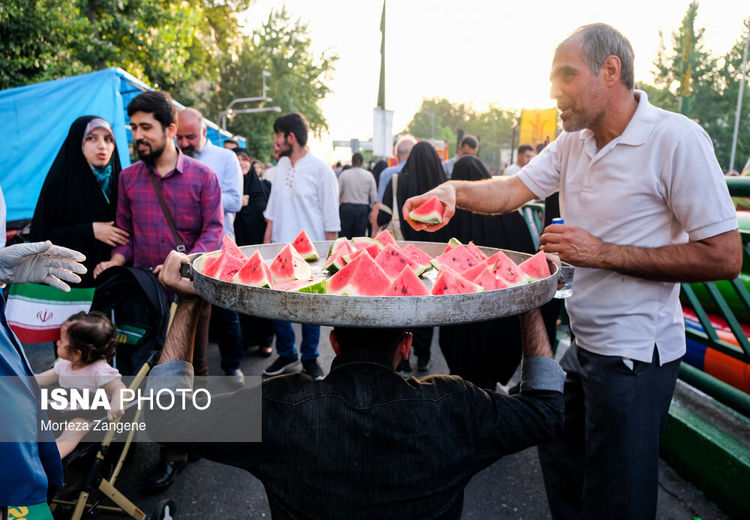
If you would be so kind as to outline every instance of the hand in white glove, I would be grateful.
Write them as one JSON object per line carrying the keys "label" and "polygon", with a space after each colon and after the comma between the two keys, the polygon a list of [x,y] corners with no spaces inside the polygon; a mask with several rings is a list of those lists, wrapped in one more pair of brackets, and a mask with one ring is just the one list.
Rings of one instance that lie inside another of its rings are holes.
{"label": "hand in white glove", "polygon": [[0,282],[7,283],[44,283],[67,292],[71,289],[65,282],[79,283],[81,279],[76,273],[83,274],[88,270],[79,262],[85,261],[85,256],[77,251],[63,247],[53,245],[50,241],[42,242],[17,244],[0,249]]}

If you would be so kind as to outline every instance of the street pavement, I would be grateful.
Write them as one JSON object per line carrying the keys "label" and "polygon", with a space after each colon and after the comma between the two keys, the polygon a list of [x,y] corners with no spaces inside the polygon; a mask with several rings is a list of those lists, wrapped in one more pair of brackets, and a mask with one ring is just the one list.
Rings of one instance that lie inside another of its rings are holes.
{"label": "street pavement", "polygon": [[[248,519],[270,518],[270,512],[262,483],[243,470],[219,464],[203,459],[189,463],[169,489],[158,496],[148,495],[140,484],[158,458],[159,447],[155,444],[137,443],[115,486],[145,512],[151,513],[159,501],[168,498],[176,502],[176,519],[201,519],[205,518]],[[511,519],[550,519],[536,448],[532,448],[501,459],[475,476],[466,488],[463,515],[464,520]],[[662,462],[660,466],[660,476],[657,518],[665,520],[719,520],[727,518],[693,486],[679,477],[672,469]],[[322,326],[319,362],[327,374],[334,355],[328,339],[330,328]],[[251,354],[243,361],[242,368],[246,375],[258,375],[273,359]],[[432,350],[432,360],[427,374],[449,373],[440,351],[435,333]],[[209,354],[210,374],[220,375],[218,347],[212,342]],[[50,348],[46,348],[42,356],[37,352],[29,356],[36,371],[41,370],[49,361]],[[562,354],[567,345],[564,335],[557,356]],[[412,360],[415,375],[425,375],[416,372],[416,361]],[[300,335],[299,326],[295,325],[299,342]],[[69,478],[74,478],[75,468]]]}

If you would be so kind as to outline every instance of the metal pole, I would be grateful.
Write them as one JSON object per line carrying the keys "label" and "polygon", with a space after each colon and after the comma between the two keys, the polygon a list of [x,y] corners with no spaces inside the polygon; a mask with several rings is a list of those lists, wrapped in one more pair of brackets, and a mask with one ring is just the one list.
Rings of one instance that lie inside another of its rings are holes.
{"label": "metal pole", "polygon": [[729,171],[734,170],[736,147],[738,136],[739,124],[745,81],[747,70],[748,46],[750,42],[750,26],[748,29],[748,35],[746,38],[743,56],[743,61],[741,69],[741,74],[737,105],[734,125],[734,129],[730,157]]}

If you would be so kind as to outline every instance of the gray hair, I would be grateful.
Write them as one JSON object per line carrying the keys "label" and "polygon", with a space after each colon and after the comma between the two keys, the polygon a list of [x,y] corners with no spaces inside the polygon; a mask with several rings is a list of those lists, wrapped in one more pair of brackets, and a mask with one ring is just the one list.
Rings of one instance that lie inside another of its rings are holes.
{"label": "gray hair", "polygon": [[407,135],[400,137],[396,144],[396,151],[397,155],[402,156],[408,156],[416,143],[416,139],[410,135]]}
{"label": "gray hair", "polygon": [[611,26],[603,23],[595,23],[580,27],[563,42],[558,47],[570,42],[573,38],[581,37],[581,46],[586,64],[593,74],[598,75],[606,59],[610,56],[617,56],[621,63],[620,81],[631,91],[634,87],[634,53],[630,42],[621,33]]}

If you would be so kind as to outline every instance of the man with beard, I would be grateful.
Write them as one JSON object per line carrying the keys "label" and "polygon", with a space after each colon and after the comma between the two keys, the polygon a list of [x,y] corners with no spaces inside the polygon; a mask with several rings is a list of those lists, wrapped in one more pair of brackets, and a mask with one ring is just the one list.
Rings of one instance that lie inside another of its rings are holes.
{"label": "man with beard", "polygon": [[[312,241],[335,240],[340,230],[338,182],[332,169],[323,161],[315,157],[307,150],[308,124],[303,115],[296,113],[290,113],[276,119],[274,123],[274,154],[280,157],[275,173],[273,188],[264,215],[267,221],[264,243],[277,242],[292,242],[300,230],[304,230]],[[276,346],[279,357],[264,370],[264,375],[273,376],[299,368],[298,353],[294,346],[295,336],[291,323],[275,321]],[[322,379],[324,374],[317,362],[320,327],[316,325],[303,324],[301,349],[303,369],[315,379]]]}
{"label": "man with beard", "polygon": [[[207,139],[207,129],[205,121],[201,113],[191,108],[186,108],[179,113],[177,128],[177,145],[184,155],[194,158],[209,167],[215,174],[219,182],[224,219],[224,234],[235,240],[234,222],[236,213],[242,208],[243,177],[238,158],[232,150],[216,146]],[[221,367],[225,374],[232,377],[235,384],[241,387],[244,383],[244,375],[240,367],[243,356],[243,342],[238,313],[213,305],[210,309],[211,319],[211,329],[216,338],[221,355]],[[200,337],[207,337],[208,330],[199,330]]]}
{"label": "man with beard", "polygon": [[[134,268],[151,269],[158,273],[170,251],[177,249],[189,253],[212,251],[220,248],[223,231],[223,220],[220,188],[216,175],[209,167],[194,159],[183,154],[175,145],[177,130],[177,111],[169,95],[163,92],[148,91],[136,96],[127,107],[134,144],[141,159],[120,173],[116,225],[129,233],[129,243],[114,248],[111,260],[98,264],[93,272],[95,277],[110,267],[131,264]],[[151,491],[158,492],[168,487],[187,460],[186,454],[166,450],[146,485]],[[196,369],[205,373],[206,339],[199,338],[195,346],[195,362],[203,367]],[[162,209],[155,187],[160,186],[166,206],[173,220],[179,243],[174,236]],[[207,328],[208,312],[200,317]]]}

